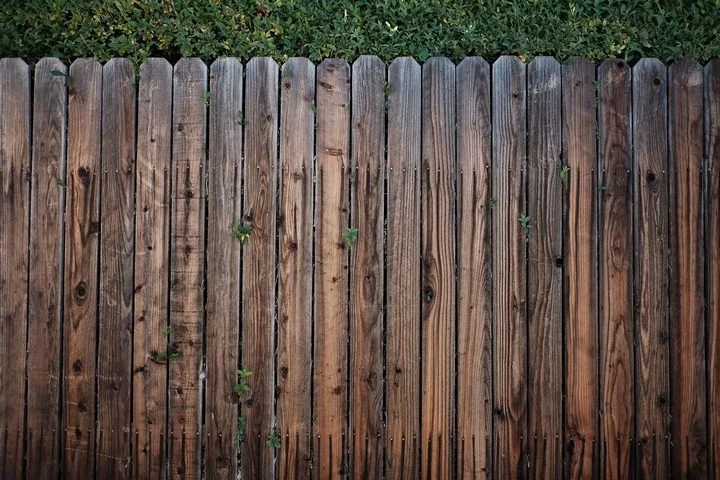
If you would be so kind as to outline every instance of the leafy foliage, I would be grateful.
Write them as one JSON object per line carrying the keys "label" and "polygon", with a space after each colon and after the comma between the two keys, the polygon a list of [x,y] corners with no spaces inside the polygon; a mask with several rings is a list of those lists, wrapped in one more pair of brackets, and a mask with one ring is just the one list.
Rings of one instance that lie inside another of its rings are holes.
{"label": "leafy foliage", "polygon": [[245,244],[250,237],[252,230],[252,225],[247,222],[237,222],[231,226],[231,235],[242,244]]}
{"label": "leafy foliage", "polygon": [[237,370],[237,382],[234,388],[234,392],[239,396],[244,394],[250,392],[250,388],[246,381],[248,377],[253,375],[253,372],[249,371],[245,366],[241,369]]}

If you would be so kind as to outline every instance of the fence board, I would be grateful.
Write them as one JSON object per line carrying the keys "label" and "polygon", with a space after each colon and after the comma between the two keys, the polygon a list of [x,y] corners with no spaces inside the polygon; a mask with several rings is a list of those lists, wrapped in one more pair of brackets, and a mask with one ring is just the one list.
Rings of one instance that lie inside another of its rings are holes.
{"label": "fence board", "polygon": [[241,220],[241,193],[243,106],[243,66],[236,58],[223,58],[215,61],[210,68],[210,90],[207,204],[207,300],[206,353],[207,374],[205,420],[207,439],[205,458],[206,476],[219,479],[234,479],[237,475],[237,449],[240,439],[238,407],[241,396],[234,391],[238,378],[240,324],[238,320],[240,313],[240,277],[241,243],[231,235],[232,225]]}
{"label": "fence board", "polygon": [[65,168],[65,115],[67,104],[65,77],[50,72],[67,73],[67,68],[58,59],[44,58],[35,65],[33,119],[32,184],[30,190],[30,235],[27,372],[28,397],[27,404],[27,459],[44,458],[43,462],[27,461],[26,474],[31,478],[56,478],[59,473],[59,443],[60,437],[59,412],[61,361],[61,336],[63,280],[62,242],[63,238],[63,219],[66,183]]}
{"label": "fence board", "polygon": [[240,410],[246,419],[247,437],[242,450],[242,470],[252,478],[268,478],[273,476],[274,450],[266,444],[275,429],[274,408],[275,388],[274,377],[275,289],[277,184],[278,66],[271,58],[255,58],[248,63],[246,73],[246,107],[244,191],[243,203],[244,219],[252,225],[251,238],[243,249],[242,320],[242,362],[253,374],[247,382],[251,389]]}
{"label": "fence board", "polygon": [[456,204],[457,212],[457,317],[458,339],[457,405],[458,477],[467,479],[488,478],[492,475],[492,451],[489,440],[493,437],[492,424],[492,293],[490,227],[490,165],[491,161],[490,94],[490,67],[482,58],[470,57],[463,60],[456,68],[457,138]]}
{"label": "fence board", "polygon": [[24,438],[24,402],[26,398],[25,382],[28,284],[28,253],[30,202],[31,122],[30,72],[26,63],[19,59],[0,59],[0,184],[2,188],[2,202],[0,206],[0,307],[0,410],[0,444],[2,448],[0,459],[0,478],[21,478],[23,470]]}
{"label": "fence board", "polygon": [[128,59],[111,59],[103,68],[102,146],[99,320],[98,331],[97,438],[96,475],[101,478],[131,478],[130,460],[132,403],[132,366],[134,271],[135,150],[136,118],[135,72]]}
{"label": "fence board", "polygon": [[529,455],[534,478],[559,478],[562,473],[562,453],[559,439],[562,434],[562,395],[563,373],[562,350],[563,335],[562,330],[562,249],[561,148],[561,66],[553,57],[537,57],[527,67],[528,84],[527,209],[530,223],[526,231],[528,242],[528,379]]}
{"label": "fence board", "polygon": [[349,399],[351,443],[350,457],[351,461],[350,474],[357,478],[381,478],[383,470],[383,452],[379,441],[383,428],[383,349],[384,317],[383,313],[384,206],[385,150],[385,64],[376,56],[361,56],[352,66],[352,105],[351,210],[351,227],[358,229],[357,240],[349,242],[350,258],[350,395]]}
{"label": "fence board", "polygon": [[703,67],[695,61],[680,61],[670,66],[668,74],[669,117],[669,178],[670,273],[670,328],[671,404],[673,417],[671,437],[674,447],[671,451],[672,476],[678,478],[701,478],[707,476],[706,390],[704,365],[705,351],[704,238],[704,223],[702,213],[702,174],[704,147]]}
{"label": "fence board", "polygon": [[669,248],[667,216],[668,203],[667,162],[667,98],[665,66],[655,59],[642,59],[633,69],[633,98],[634,190],[635,246],[634,257],[636,302],[635,336],[636,348],[636,397],[637,413],[638,466],[645,478],[663,478],[667,475],[668,457],[662,441],[669,434],[667,422],[669,393],[668,307],[667,254]]}
{"label": "fence board", "polygon": [[453,450],[455,405],[454,396],[456,366],[455,361],[456,326],[455,321],[456,298],[455,283],[456,251],[455,239],[456,219],[454,206],[456,157],[455,138],[455,67],[447,58],[432,58],[423,65],[423,88],[422,101],[423,127],[421,204],[422,208],[422,326],[421,377],[422,386],[421,413],[422,444],[424,475],[436,478],[449,478],[453,473]]}
{"label": "fence board", "polygon": [[516,57],[503,56],[494,63],[492,74],[492,132],[493,154],[492,177],[492,232],[493,297],[494,323],[493,380],[495,423],[494,477],[507,478],[526,475],[526,428],[527,362],[526,261],[526,236],[519,219],[527,212],[526,183],[526,166],[526,74],[524,64]]}
{"label": "fence board", "polygon": [[386,263],[385,270],[387,291],[386,322],[386,398],[387,432],[386,445],[387,475],[399,479],[419,478],[417,435],[420,431],[419,409],[420,397],[420,331],[419,327],[420,311],[420,175],[418,169],[421,152],[421,67],[412,58],[402,57],[393,61],[388,70],[389,85],[387,123],[387,188]]}
{"label": "fence board", "polygon": [[601,478],[631,478],[631,439],[634,435],[633,340],[633,250],[631,126],[631,71],[623,61],[607,60],[598,69],[599,109],[598,113],[599,149],[599,243],[598,247],[600,320],[600,392],[602,445],[601,454],[602,459]]}
{"label": "fence board", "polygon": [[138,92],[137,166],[136,176],[135,287],[133,346],[133,408],[134,438],[133,457],[136,476],[157,479],[165,477],[167,402],[167,362],[158,362],[158,352],[167,352],[168,331],[170,203],[171,134],[172,116],[172,66],[166,60],[154,58],[141,65]]}
{"label": "fence board", "polygon": [[67,191],[65,227],[64,306],[63,351],[64,355],[63,416],[64,441],[63,450],[63,472],[70,478],[94,478],[96,427],[96,384],[97,326],[99,283],[100,188],[101,168],[102,67],[96,60],[80,59],[72,63],[69,71],[72,84],[68,92]]}
{"label": "fence board", "polygon": [[277,367],[276,377],[279,390],[277,401],[277,421],[285,446],[279,451],[278,466],[278,477],[282,479],[310,478],[311,454],[310,449],[312,394],[313,244],[314,113],[313,108],[315,97],[315,66],[306,58],[292,58],[283,65],[281,79],[280,155],[281,195],[279,231],[278,340]]}
{"label": "fence board", "polygon": [[350,85],[350,70],[347,62],[328,58],[317,67],[317,112],[316,145],[317,159],[315,201],[316,232],[315,237],[315,332],[313,385],[314,391],[314,425],[313,432],[318,444],[313,454],[314,470],[320,478],[337,478],[346,474],[345,441],[347,406],[348,275],[346,246],[343,237],[349,225],[349,211],[346,174],[349,167]]}
{"label": "fence board", "polygon": [[597,223],[597,137],[595,66],[587,60],[574,58],[564,63],[562,69],[562,126],[564,168],[565,174],[561,178],[564,190],[565,211],[563,264],[565,271],[565,340],[566,388],[565,429],[566,459],[564,477],[569,478],[597,478],[599,474],[598,393],[598,354]]}
{"label": "fence board", "polygon": [[173,81],[173,144],[171,176],[170,315],[170,346],[164,357],[169,365],[169,386],[170,478],[197,478],[200,474],[200,448],[202,435],[200,424],[202,405],[202,366],[205,291],[204,272],[205,244],[205,180],[207,101],[207,66],[198,59],[182,59],[174,66]]}

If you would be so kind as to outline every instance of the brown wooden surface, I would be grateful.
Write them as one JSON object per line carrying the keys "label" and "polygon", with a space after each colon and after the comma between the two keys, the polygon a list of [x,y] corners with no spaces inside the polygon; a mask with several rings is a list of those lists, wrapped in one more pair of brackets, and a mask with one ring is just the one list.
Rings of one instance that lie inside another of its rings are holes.
{"label": "brown wooden surface", "polygon": [[67,73],[67,68],[58,59],[44,58],[35,65],[33,119],[32,182],[31,186],[28,324],[27,375],[27,458],[45,458],[43,462],[27,461],[26,475],[31,478],[56,478],[59,473],[59,448],[60,440],[59,409],[61,362],[62,284],[63,274],[62,241],[66,178],[65,173],[65,150],[67,93],[64,76],[52,76],[51,71]]}
{"label": "brown wooden surface", "polygon": [[167,363],[157,361],[157,353],[167,351],[169,281],[170,190],[172,103],[172,67],[166,59],[154,58],[141,65],[138,89],[138,106],[135,233],[135,289],[133,347],[134,360],[133,369],[133,458],[136,476],[157,479],[166,476]]}
{"label": "brown wooden surface", "polygon": [[135,205],[135,163],[136,107],[135,72],[129,59],[112,59],[103,67],[101,213],[100,238],[100,274],[98,338],[97,431],[96,475],[100,478],[130,478],[132,474],[130,460],[132,401],[132,359],[133,325]]}
{"label": "brown wooden surface", "polygon": [[707,221],[705,243],[705,258],[708,299],[707,300],[707,360],[709,436],[708,440],[709,454],[709,472],[715,472],[720,466],[720,324],[717,320],[720,316],[720,240],[720,167],[720,60],[713,60],[705,68],[705,125],[706,183],[705,208]]}
{"label": "brown wooden surface", "polygon": [[63,402],[63,472],[69,478],[94,478],[95,452],[96,385],[97,323],[99,284],[100,181],[101,177],[102,67],[97,61],[90,59],[78,59],[69,68],[72,85],[68,90],[68,117],[66,201],[65,226],[63,360],[64,369]]}
{"label": "brown wooden surface", "polygon": [[383,470],[383,450],[379,440],[383,430],[383,345],[384,317],[383,313],[384,211],[385,149],[385,64],[376,56],[362,56],[354,62],[352,72],[352,156],[350,162],[352,171],[351,196],[351,226],[358,229],[357,241],[350,247],[350,404],[350,432],[353,436],[350,446],[351,474],[354,478],[381,478]]}
{"label": "brown wooden surface", "polygon": [[171,176],[170,299],[170,345],[164,357],[169,366],[169,449],[171,478],[197,478],[200,474],[200,446],[202,435],[200,428],[202,393],[201,381],[205,300],[204,262],[205,254],[205,192],[207,101],[207,68],[201,60],[184,58],[175,64],[173,78],[173,144]]}
{"label": "brown wooden surface", "polygon": [[279,391],[277,399],[277,423],[286,447],[278,451],[278,478],[283,479],[309,478],[311,465],[310,438],[311,434],[312,352],[313,304],[313,228],[314,128],[315,116],[312,109],[315,99],[315,66],[306,58],[291,58],[282,66],[281,83],[280,154],[281,195],[279,232],[278,345],[276,378]]}
{"label": "brown wooden surface", "polygon": [[240,407],[246,423],[246,439],[242,445],[242,469],[251,478],[269,478],[273,476],[275,451],[267,442],[275,426],[274,409],[275,387],[274,381],[275,289],[277,184],[278,102],[278,66],[271,58],[254,58],[247,64],[245,110],[246,115],[243,214],[243,219],[252,225],[251,236],[243,250],[242,289],[242,365],[254,373],[247,380],[250,391]]}
{"label": "brown wooden surface", "polygon": [[0,300],[0,399],[0,478],[21,478],[23,467],[23,454],[24,404],[26,397],[25,383],[27,319],[29,217],[30,213],[31,97],[30,71],[26,63],[19,59],[0,59],[0,183],[2,187],[0,209]]}
{"label": "brown wooden surface", "polygon": [[215,61],[210,68],[210,89],[207,203],[207,260],[206,391],[205,426],[207,433],[205,468],[207,477],[219,479],[235,479],[237,474],[238,418],[238,404],[240,400],[233,390],[238,381],[237,374],[239,360],[240,264],[242,245],[230,234],[233,223],[241,220],[242,127],[243,66],[236,58],[223,58]]}
{"label": "brown wooden surface", "polygon": [[565,362],[566,366],[565,447],[566,458],[564,476],[568,478],[595,478],[599,475],[598,394],[598,356],[597,221],[597,137],[595,67],[590,61],[574,57],[562,65],[562,106],[563,168],[567,168],[563,188],[565,218],[563,263],[565,272]]}
{"label": "brown wooden surface", "polygon": [[528,383],[528,411],[529,421],[528,440],[530,460],[534,466],[532,476],[536,478],[559,478],[562,474],[562,453],[560,439],[562,434],[563,376],[562,348],[563,344],[562,319],[563,280],[562,261],[563,244],[562,229],[561,128],[561,66],[553,57],[537,57],[527,67],[528,136],[527,141],[527,210],[531,224],[528,234]]}
{"label": "brown wooden surface", "polygon": [[422,467],[423,475],[434,478],[447,478],[453,474],[453,450],[455,414],[454,390],[455,386],[456,295],[455,282],[456,256],[455,233],[455,179],[456,165],[455,130],[455,67],[447,58],[432,58],[423,65],[422,113],[423,117],[422,176],[421,196],[422,222],[421,242],[422,248],[422,308],[421,383],[422,387],[421,420],[423,463]]}
{"label": "brown wooden surface", "polygon": [[681,61],[671,65],[668,70],[669,193],[671,206],[669,210],[670,248],[670,309],[670,347],[672,426],[671,436],[674,446],[671,450],[672,475],[676,478],[702,478],[708,476],[707,453],[706,396],[705,359],[704,232],[702,205],[704,137],[703,84],[703,67],[695,61]]}
{"label": "brown wooden surface", "polygon": [[631,439],[634,435],[633,316],[633,243],[631,119],[631,72],[627,64],[618,60],[607,60],[598,69],[598,103],[599,235],[598,241],[600,332],[600,394],[602,478],[631,478]]}
{"label": "brown wooden surface", "polygon": [[662,442],[668,434],[669,395],[668,302],[668,271],[667,254],[669,249],[667,213],[669,204],[667,174],[667,78],[665,66],[655,59],[641,59],[633,69],[633,122],[634,166],[634,254],[636,315],[635,319],[636,367],[637,438],[639,442],[638,465],[644,478],[663,478],[667,475],[669,458]]}
{"label": "brown wooden surface", "polygon": [[492,474],[492,449],[488,448],[492,435],[492,283],[490,230],[490,166],[491,162],[490,93],[490,67],[486,61],[478,57],[467,57],[456,67],[457,141],[456,193],[457,217],[457,279],[458,337],[457,354],[458,359],[457,386],[457,473],[459,477],[468,479],[489,478]]}
{"label": "brown wooden surface", "polygon": [[386,264],[385,268],[387,296],[386,319],[386,406],[387,424],[386,445],[387,475],[399,479],[419,478],[418,452],[420,385],[419,381],[420,331],[418,327],[420,316],[420,202],[421,110],[421,66],[410,57],[402,57],[393,61],[388,70],[389,91],[387,95],[387,177]]}
{"label": "brown wooden surface", "polygon": [[317,68],[316,100],[317,104],[316,151],[317,159],[315,192],[315,322],[313,387],[315,392],[313,409],[314,461],[313,469],[320,478],[339,478],[346,473],[345,465],[347,398],[348,273],[347,268],[348,257],[343,234],[349,226],[349,198],[346,172],[349,167],[350,117],[350,67],[346,62],[336,59],[326,59]]}
{"label": "brown wooden surface", "polygon": [[492,223],[493,305],[494,316],[493,387],[494,391],[495,443],[493,476],[500,478],[526,476],[527,433],[526,428],[527,362],[526,261],[526,233],[518,219],[527,212],[526,185],[526,75],[525,66],[517,57],[502,56],[492,66],[492,140],[493,148],[491,213]]}

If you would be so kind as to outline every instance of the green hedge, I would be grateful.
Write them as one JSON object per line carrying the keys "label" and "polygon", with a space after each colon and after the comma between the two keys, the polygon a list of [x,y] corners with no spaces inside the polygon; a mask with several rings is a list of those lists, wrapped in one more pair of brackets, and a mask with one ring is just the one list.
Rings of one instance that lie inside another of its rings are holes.
{"label": "green hedge", "polygon": [[333,55],[351,60],[362,54],[375,54],[386,60],[403,55],[411,55],[421,61],[436,54],[457,59],[470,55],[479,55],[491,60],[502,54],[517,54],[524,58],[545,54],[562,59],[578,54],[593,60],[616,56],[630,61],[641,56],[655,56],[666,62],[681,57],[692,57],[702,61],[720,56],[720,0],[680,1],[558,1],[554,0],[516,1],[477,0],[451,1],[429,0],[331,0],[21,0],[5,0],[0,8],[0,57],[17,56],[33,61],[44,56],[56,56],[66,61],[83,56],[94,56],[103,61],[117,55],[141,60],[149,56],[161,56],[173,60],[183,56],[198,56],[208,61],[220,56],[230,55],[246,59],[253,56],[271,56],[281,61],[291,56],[306,56],[316,60]]}

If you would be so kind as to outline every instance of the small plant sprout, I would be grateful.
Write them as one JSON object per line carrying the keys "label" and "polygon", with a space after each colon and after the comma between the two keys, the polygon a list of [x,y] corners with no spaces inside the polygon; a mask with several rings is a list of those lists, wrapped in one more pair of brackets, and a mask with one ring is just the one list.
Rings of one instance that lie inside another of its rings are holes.
{"label": "small plant sprout", "polygon": [[202,95],[202,99],[204,100],[206,104],[210,104],[209,103],[211,96],[211,92],[209,91],[204,91]]}
{"label": "small plant sprout", "polygon": [[602,191],[606,191],[607,189],[607,185],[605,184],[599,184],[598,186],[601,192]]}
{"label": "small plant sprout", "polygon": [[343,238],[347,246],[350,248],[355,245],[357,241],[359,230],[354,227],[348,227],[343,234]]}
{"label": "small plant sprout", "polygon": [[181,358],[181,354],[177,351],[167,352],[163,352],[153,351],[151,353],[150,360],[156,363],[164,364],[170,361],[177,360]]}
{"label": "small plant sprout", "polygon": [[246,419],[239,415],[236,427],[235,437],[236,443],[239,446],[245,440],[246,430]]}
{"label": "small plant sprout", "polygon": [[531,218],[529,215],[525,214],[521,214],[519,218],[519,221],[525,231],[526,235],[529,235],[532,224]]}
{"label": "small plant sprout", "polygon": [[267,439],[266,444],[273,449],[277,449],[281,448],[281,440],[280,431],[276,424],[272,430]]}
{"label": "small plant sprout", "polygon": [[237,370],[237,382],[234,388],[234,392],[239,396],[244,394],[250,392],[250,388],[246,381],[247,378],[254,374],[245,367]]}
{"label": "small plant sprout", "polygon": [[495,207],[497,204],[497,199],[494,197],[490,197],[488,201],[488,204],[491,209]]}
{"label": "small plant sprout", "polygon": [[163,337],[167,339],[170,337],[171,331],[171,327],[172,326],[168,325],[167,326],[163,328],[162,333]]}
{"label": "small plant sprout", "polygon": [[251,223],[243,221],[239,221],[232,225],[231,230],[231,235],[242,244],[245,244],[249,239],[252,231],[252,227]]}
{"label": "small plant sprout", "polygon": [[392,91],[392,84],[388,82],[385,82],[383,87],[384,93],[386,96],[390,94]]}
{"label": "small plant sprout", "polygon": [[244,114],[242,110],[239,110],[237,116],[237,124],[240,125],[245,125],[245,123]]}
{"label": "small plant sprout", "polygon": [[570,170],[570,166],[568,164],[564,164],[560,170],[559,175],[563,186],[567,188],[569,179]]}
{"label": "small plant sprout", "polygon": [[58,177],[57,180],[57,185],[63,190],[65,190],[67,186],[66,182],[61,178]]}
{"label": "small plant sprout", "polygon": [[313,113],[316,114],[317,114],[318,109],[316,103],[313,102],[310,107]]}

